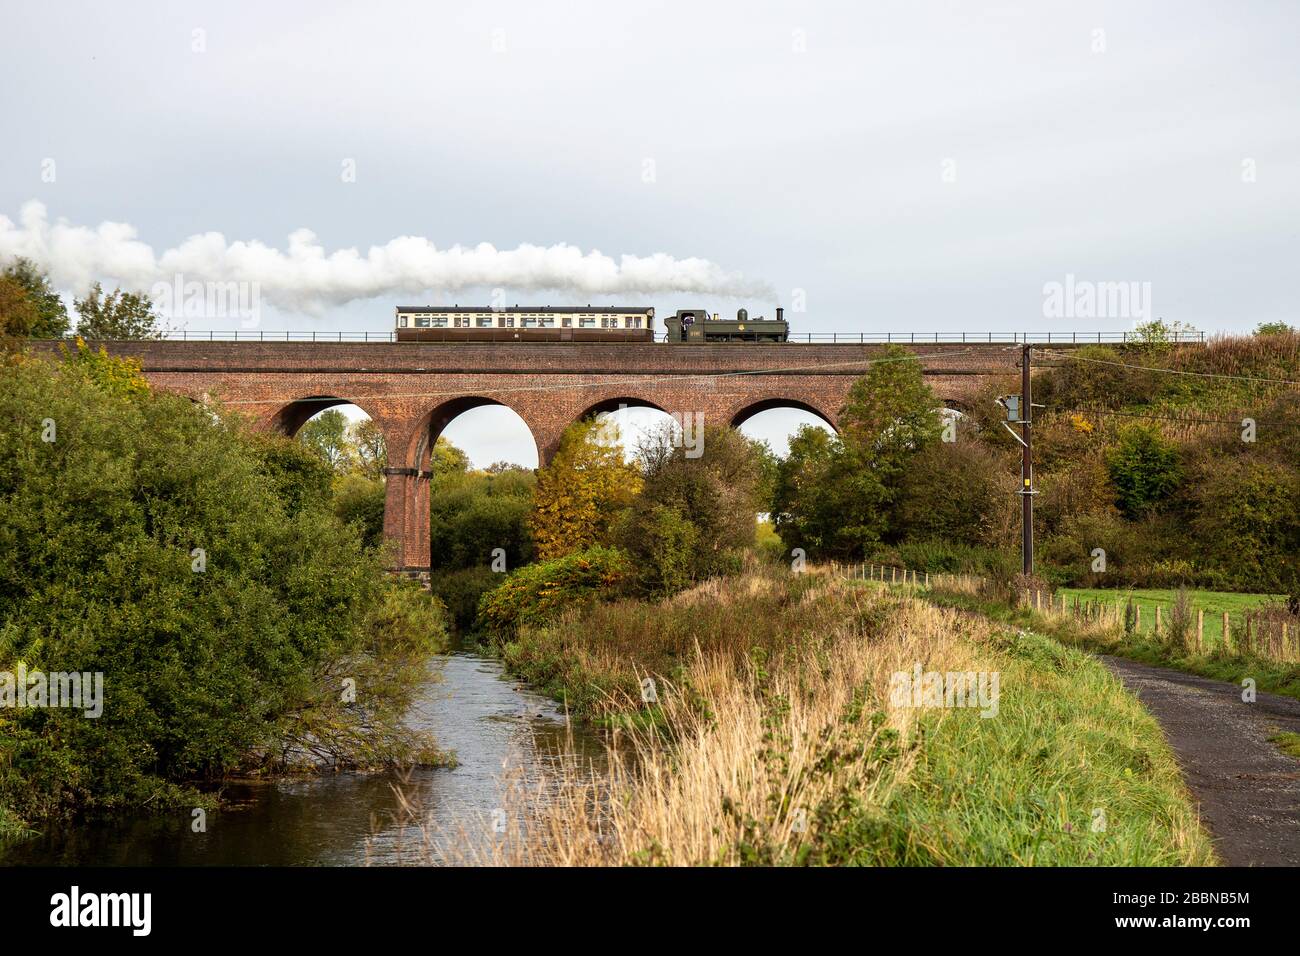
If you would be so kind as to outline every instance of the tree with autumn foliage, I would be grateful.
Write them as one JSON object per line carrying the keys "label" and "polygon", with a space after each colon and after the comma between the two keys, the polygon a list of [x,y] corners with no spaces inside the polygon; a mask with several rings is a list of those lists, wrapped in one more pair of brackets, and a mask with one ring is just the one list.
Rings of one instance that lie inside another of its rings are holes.
{"label": "tree with autumn foliage", "polygon": [[534,505],[528,523],[541,560],[559,557],[608,541],[612,525],[622,510],[629,506],[641,489],[642,481],[637,469],[625,462],[621,445],[611,438],[606,423],[592,419],[575,423],[566,430],[554,459],[538,473]]}

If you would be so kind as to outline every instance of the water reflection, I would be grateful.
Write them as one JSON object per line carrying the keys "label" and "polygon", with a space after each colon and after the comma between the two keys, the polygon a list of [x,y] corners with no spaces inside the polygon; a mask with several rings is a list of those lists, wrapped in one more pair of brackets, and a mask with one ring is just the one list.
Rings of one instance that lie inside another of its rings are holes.
{"label": "water reflection", "polygon": [[501,678],[501,665],[469,653],[437,658],[408,718],[414,726],[433,731],[441,748],[455,750],[459,765],[450,769],[416,769],[401,779],[392,773],[366,776],[348,774],[233,785],[226,791],[230,807],[208,815],[206,833],[192,833],[189,813],[60,828],[9,849],[2,857],[5,864],[130,865],[380,865],[434,862],[420,828],[403,815],[393,788],[398,783],[436,829],[480,831],[495,809],[505,804],[505,778],[513,771],[530,776],[573,746],[582,765],[601,765],[604,749],[598,738],[577,728],[568,731],[563,713],[548,699]]}

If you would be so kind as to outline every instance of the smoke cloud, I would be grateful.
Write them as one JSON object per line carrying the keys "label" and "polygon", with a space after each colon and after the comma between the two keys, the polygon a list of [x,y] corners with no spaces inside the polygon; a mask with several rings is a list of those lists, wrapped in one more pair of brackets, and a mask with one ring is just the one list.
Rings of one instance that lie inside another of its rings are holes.
{"label": "smoke cloud", "polygon": [[255,241],[228,240],[218,232],[199,233],[160,253],[138,238],[137,230],[129,224],[106,221],[94,228],[49,219],[44,203],[32,200],[22,205],[18,223],[0,214],[0,264],[21,256],[31,259],[47,271],[55,288],[83,295],[95,281],[115,283],[131,291],[149,291],[156,283],[173,283],[179,274],[187,281],[257,283],[262,301],[282,311],[317,315],[329,307],[381,296],[419,297],[429,293],[502,288],[511,293],[548,292],[578,296],[584,303],[588,296],[684,293],[742,298],[776,298],[770,286],[700,258],[676,258],[666,254],[610,256],[564,244],[543,247],[527,244],[501,251],[487,243],[440,249],[424,237],[401,236],[362,252],[352,247],[327,252],[309,229],[291,232],[283,250]]}

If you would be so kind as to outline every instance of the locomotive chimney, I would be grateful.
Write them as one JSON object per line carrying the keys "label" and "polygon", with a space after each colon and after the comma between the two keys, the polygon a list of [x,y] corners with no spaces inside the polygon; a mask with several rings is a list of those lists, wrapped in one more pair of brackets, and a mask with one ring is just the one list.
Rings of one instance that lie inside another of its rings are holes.
{"label": "locomotive chimney", "polygon": [[779,322],[783,321],[783,313],[784,311],[782,307],[776,307],[776,320]]}

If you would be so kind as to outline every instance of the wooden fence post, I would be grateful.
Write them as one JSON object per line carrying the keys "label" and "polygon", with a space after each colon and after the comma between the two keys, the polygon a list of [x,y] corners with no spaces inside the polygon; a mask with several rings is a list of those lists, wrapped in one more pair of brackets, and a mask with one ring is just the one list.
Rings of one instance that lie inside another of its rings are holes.
{"label": "wooden fence post", "polygon": [[1157,605],[1155,609],[1155,616],[1154,633],[1156,637],[1160,636],[1162,619],[1161,606]]}
{"label": "wooden fence post", "polygon": [[1202,653],[1203,649],[1204,623],[1204,608],[1198,608],[1197,615],[1196,646],[1197,654]]}
{"label": "wooden fence post", "polygon": [[1231,652],[1233,648],[1232,647],[1230,631],[1230,621],[1229,612],[1224,611],[1222,615],[1222,639],[1224,650]]}

